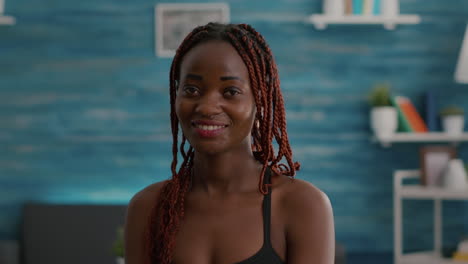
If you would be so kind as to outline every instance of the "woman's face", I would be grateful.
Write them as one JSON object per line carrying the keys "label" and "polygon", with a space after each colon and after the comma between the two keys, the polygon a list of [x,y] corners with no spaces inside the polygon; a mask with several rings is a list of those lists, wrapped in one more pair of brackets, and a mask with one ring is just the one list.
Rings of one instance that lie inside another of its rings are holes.
{"label": "woman's face", "polygon": [[210,41],[198,45],[191,49],[184,57],[180,67],[179,83],[176,97],[175,108],[183,133],[196,151],[211,154],[219,153],[242,148],[251,148],[251,141],[250,136],[256,110],[247,67],[233,46],[229,43],[222,41]]}

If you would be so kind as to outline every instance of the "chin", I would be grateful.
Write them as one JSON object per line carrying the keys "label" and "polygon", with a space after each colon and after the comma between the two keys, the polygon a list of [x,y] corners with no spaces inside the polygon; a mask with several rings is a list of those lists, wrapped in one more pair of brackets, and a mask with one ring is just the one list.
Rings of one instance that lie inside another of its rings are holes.
{"label": "chin", "polygon": [[218,145],[214,144],[213,145],[207,144],[199,144],[201,145],[197,145],[193,146],[194,150],[199,153],[202,154],[210,155],[214,155],[222,153],[226,151],[227,150]]}

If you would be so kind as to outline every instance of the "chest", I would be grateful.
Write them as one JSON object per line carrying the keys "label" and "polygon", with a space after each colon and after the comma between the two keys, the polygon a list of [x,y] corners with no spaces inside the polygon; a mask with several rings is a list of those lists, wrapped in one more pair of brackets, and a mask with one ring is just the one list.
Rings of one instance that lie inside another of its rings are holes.
{"label": "chest", "polygon": [[[176,243],[174,251],[174,264],[181,264],[190,263],[193,264],[206,264],[210,263],[223,264],[234,264],[244,260],[256,254],[262,247],[264,243],[264,230],[263,207],[262,208],[263,197],[246,199],[222,202],[196,201],[189,201],[186,206],[185,215],[176,238]],[[280,236],[281,230],[277,230],[274,235],[270,233],[273,239],[278,242],[276,246],[282,244],[277,237]],[[285,247],[279,246],[281,249],[285,254]]]}

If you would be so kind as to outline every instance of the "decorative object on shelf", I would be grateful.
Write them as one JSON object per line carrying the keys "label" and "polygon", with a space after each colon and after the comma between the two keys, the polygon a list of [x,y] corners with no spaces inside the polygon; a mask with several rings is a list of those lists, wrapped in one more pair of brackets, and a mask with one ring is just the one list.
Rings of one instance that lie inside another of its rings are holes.
{"label": "decorative object on shelf", "polygon": [[156,5],[155,10],[155,21],[156,55],[162,57],[171,57],[174,55],[177,48],[184,38],[194,27],[212,22],[228,23],[230,19],[229,16],[229,5],[225,3],[161,3]]}
{"label": "decorative object on shelf", "polygon": [[386,30],[394,30],[397,24],[419,24],[421,19],[418,15],[399,15],[399,0],[323,0],[324,14],[314,14],[306,18],[306,22],[314,24],[316,28],[320,30],[325,29],[328,24],[383,24]]}
{"label": "decorative object on shelf", "polygon": [[124,264],[124,230],[121,226],[117,228],[116,233],[116,237],[112,246],[112,251],[113,253],[116,257],[116,264]]}
{"label": "decorative object on shelf", "polygon": [[444,172],[442,180],[442,187],[453,190],[468,190],[468,181],[466,171],[462,159],[453,159],[449,161],[449,162]]}
{"label": "decorative object on shelf", "polygon": [[468,24],[467,26],[461,48],[459,57],[455,74],[455,80],[459,83],[461,83],[468,84]]}
{"label": "decorative object on shelf", "polygon": [[371,128],[374,134],[380,139],[385,139],[390,138],[394,134],[397,129],[398,122],[397,121],[397,113],[396,108],[392,106],[391,99],[391,95],[390,88],[388,84],[378,84],[373,87],[370,93],[369,98],[369,102],[371,107],[370,118],[370,122]]}
{"label": "decorative object on shelf", "polygon": [[10,16],[6,16],[4,15],[5,5],[5,0],[0,0],[0,25],[12,25],[16,23],[15,18]]}
{"label": "decorative object on shelf", "polygon": [[428,146],[421,147],[420,152],[421,183],[422,185],[427,186],[442,186],[443,180],[443,175],[449,163],[449,161],[456,158],[456,148],[452,146],[436,145],[430,145]]}
{"label": "decorative object on shelf", "polygon": [[463,262],[468,262],[468,237],[459,242],[457,249],[453,256],[453,260]]}
{"label": "decorative object on shelf", "polygon": [[442,124],[443,129],[447,134],[452,135],[459,135],[463,133],[464,129],[464,112],[463,108],[456,106],[447,106],[440,111],[440,113]]}

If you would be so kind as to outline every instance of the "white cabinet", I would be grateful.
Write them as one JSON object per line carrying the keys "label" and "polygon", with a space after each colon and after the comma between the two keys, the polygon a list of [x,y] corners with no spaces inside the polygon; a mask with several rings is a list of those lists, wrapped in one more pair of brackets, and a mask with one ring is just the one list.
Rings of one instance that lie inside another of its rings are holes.
{"label": "white cabinet", "polygon": [[[404,179],[419,178],[420,174],[420,170],[398,170],[394,172],[394,264],[452,264],[461,263],[446,258],[442,258],[442,200],[468,200],[468,190],[462,191],[447,190],[441,187],[427,187],[420,185],[403,185]],[[431,251],[407,254],[403,254],[403,246],[402,239],[403,235],[402,222],[403,217],[402,210],[402,203],[404,199],[428,199],[434,201],[434,249]]]}
{"label": "white cabinet", "polygon": [[[387,30],[394,30],[397,24],[418,24],[421,20],[419,15],[401,15],[399,11],[399,0],[378,0],[380,4],[379,13],[375,14],[371,13],[367,14],[345,14],[343,5],[346,0],[323,0],[324,14],[313,14],[307,18],[307,22],[314,24],[317,29],[325,29],[328,24],[382,24]],[[361,1],[375,1],[373,0],[358,0]]]}

